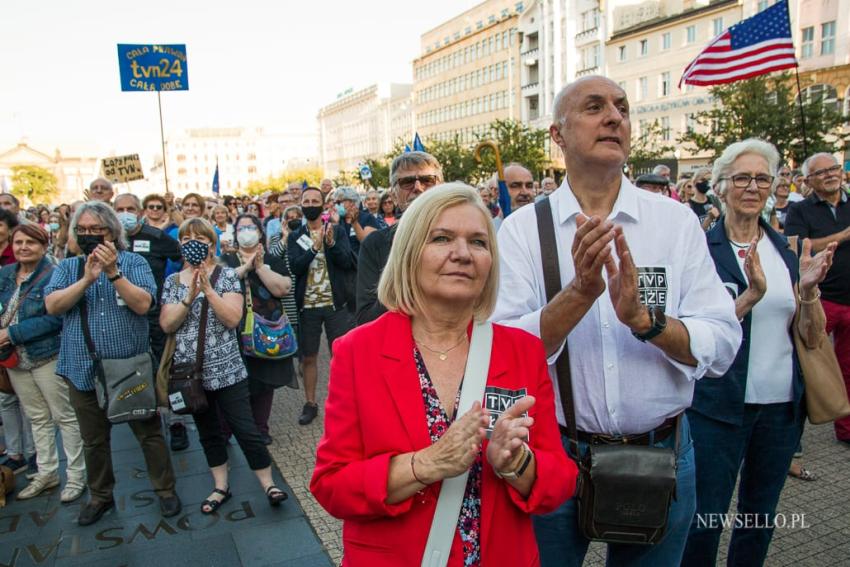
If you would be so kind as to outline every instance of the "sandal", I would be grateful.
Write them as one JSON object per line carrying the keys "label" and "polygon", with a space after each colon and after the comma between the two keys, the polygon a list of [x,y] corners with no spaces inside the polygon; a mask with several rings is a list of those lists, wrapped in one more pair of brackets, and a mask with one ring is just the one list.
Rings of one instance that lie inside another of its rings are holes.
{"label": "sandal", "polygon": [[269,504],[273,507],[277,507],[283,502],[288,499],[288,494],[277,487],[273,485],[266,490],[266,494],[269,501]]}
{"label": "sandal", "polygon": [[809,470],[801,465],[799,475],[791,470],[788,471],[788,476],[804,481],[813,481],[817,480],[817,476]]}
{"label": "sandal", "polygon": [[222,495],[224,497],[220,500],[206,499],[201,504],[201,511],[205,516],[213,513],[231,498],[232,494],[229,490],[229,488],[223,491],[217,488],[215,488],[212,493]]}

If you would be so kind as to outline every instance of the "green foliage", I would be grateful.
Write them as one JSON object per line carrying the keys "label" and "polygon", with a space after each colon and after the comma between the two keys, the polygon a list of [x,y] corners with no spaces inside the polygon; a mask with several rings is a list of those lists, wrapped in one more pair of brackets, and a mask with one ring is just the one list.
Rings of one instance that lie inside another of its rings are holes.
{"label": "green foliage", "polygon": [[648,127],[632,140],[630,153],[628,161],[629,168],[633,170],[635,166],[644,162],[655,160],[664,157],[672,157],[675,148],[671,145],[665,144],[663,139],[664,133],[659,120],[650,123]]}
{"label": "green foliage", "polygon": [[308,185],[318,187],[324,174],[320,168],[316,167],[299,167],[285,170],[280,176],[270,176],[265,180],[257,180],[250,182],[240,193],[252,195],[258,195],[268,191],[273,192],[283,192],[291,182],[302,182],[306,180]]}
{"label": "green foliage", "polygon": [[[550,163],[545,144],[549,133],[545,130],[533,129],[518,121],[512,120],[496,120],[490,124],[490,130],[488,134],[478,136],[478,141],[493,140],[498,143],[503,164],[518,162],[529,168],[535,178],[539,178]],[[488,149],[481,152],[482,162],[478,163],[474,157],[474,149],[477,144],[464,144],[458,135],[450,140],[425,139],[423,143],[427,151],[439,161],[443,169],[443,176],[446,181],[461,181],[471,184],[481,182],[489,178],[496,170],[494,153]],[[389,168],[394,158],[404,152],[405,141],[397,140],[392,151],[380,159],[367,159],[363,161],[371,167],[373,177],[370,183],[374,187],[389,187]],[[359,171],[348,172],[340,172],[340,177],[334,180],[338,184],[350,184],[353,179],[359,186]]]}
{"label": "green foliage", "polygon": [[37,166],[11,166],[12,179],[11,193],[20,199],[27,200],[32,204],[48,204],[58,195],[58,181],[54,174],[47,169]]}
{"label": "green foliage", "polygon": [[839,112],[825,106],[821,99],[805,101],[803,105],[806,125],[807,153],[804,149],[799,106],[796,100],[796,89],[792,85],[789,73],[765,76],[714,87],[710,91],[715,98],[715,107],[699,113],[694,117],[701,127],[683,134],[677,141],[690,144],[698,150],[708,152],[714,160],[730,144],[751,137],[761,138],[775,145],[784,160],[800,164],[807,156],[817,152],[835,152],[841,150],[847,138],[847,134],[840,134],[842,119]]}

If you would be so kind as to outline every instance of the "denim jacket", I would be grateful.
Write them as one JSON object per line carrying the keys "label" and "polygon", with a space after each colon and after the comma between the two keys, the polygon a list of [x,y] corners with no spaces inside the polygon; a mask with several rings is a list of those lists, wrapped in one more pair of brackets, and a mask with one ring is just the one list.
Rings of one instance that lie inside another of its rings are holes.
{"label": "denim jacket", "polygon": [[[28,356],[34,360],[42,360],[56,355],[59,351],[62,323],[60,318],[47,314],[44,299],[44,289],[52,277],[46,274],[29,292],[23,303],[19,307],[17,315],[18,323],[8,326],[8,332],[11,343],[25,348]],[[16,278],[19,263],[14,263],[0,268],[0,313],[5,312],[17,287]],[[21,284],[22,292],[46,270],[52,272],[55,266],[46,255],[38,265],[35,272]]]}

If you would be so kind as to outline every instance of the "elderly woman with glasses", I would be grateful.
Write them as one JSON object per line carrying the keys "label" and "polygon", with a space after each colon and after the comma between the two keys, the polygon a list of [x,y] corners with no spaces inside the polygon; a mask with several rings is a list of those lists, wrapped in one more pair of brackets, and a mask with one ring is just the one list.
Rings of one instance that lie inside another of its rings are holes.
{"label": "elderly woman with glasses", "polygon": [[[819,302],[818,284],[825,278],[836,246],[831,245],[813,257],[811,241],[804,239],[801,250],[768,225],[760,215],[775,185],[779,154],[771,144],[758,139],[748,139],[728,146],[713,166],[714,189],[725,206],[725,214],[707,235],[710,252],[720,277],[735,300],[736,313],[742,322],[743,340],[733,365],[721,379],[706,378],[697,382],[692,405],[688,412],[696,455],[697,506],[682,565],[714,565],[723,526],[705,519],[727,514],[739,471],[738,512],[750,514],[751,523],[733,528],[728,555],[728,565],[754,566],[763,565],[773,532],[771,524],[791,460],[800,439],[805,415],[804,387],[793,335],[798,334],[809,348],[825,338],[825,318]],[[751,525],[758,517],[759,525]]]}
{"label": "elderly woman with glasses", "polygon": [[[116,214],[108,204],[98,201],[90,201],[78,206],[71,222],[71,235],[83,255],[63,260],[55,270],[44,292],[47,313],[62,318],[61,342],[56,373],[69,382],[69,397],[82,434],[90,500],[80,511],[78,523],[86,526],[97,521],[115,505],[113,494],[115,482],[111,457],[110,432],[112,426],[98,402],[95,390],[95,365],[89,354],[82,325],[82,303],[89,305],[87,320],[95,352],[101,359],[124,359],[150,352],[148,312],[155,300],[157,288],[150,267],[143,257],[129,251],[124,230]],[[169,518],[181,512],[181,503],[175,491],[176,482],[158,416],[147,419],[130,421],[129,425],[145,455],[148,477],[159,498],[162,515]]]}
{"label": "elderly woman with glasses", "polygon": [[[471,347],[471,333],[481,332],[476,324],[487,320],[495,306],[498,286],[498,249],[491,218],[474,189],[459,183],[440,186],[417,198],[399,223],[389,260],[379,283],[379,299],[390,310],[371,324],[359,327],[337,341],[331,365],[324,434],[320,442],[310,490],[328,513],[343,520],[344,566],[388,567],[421,565],[438,501],[455,481],[463,498],[443,520],[448,529],[444,554],[448,565],[537,565],[539,560],[530,514],[547,513],[557,508],[574,491],[577,469],[562,449],[555,413],[554,397],[542,341],[518,329],[494,325],[489,358]],[[470,409],[458,407],[469,357],[486,369],[482,399],[477,391]]]}

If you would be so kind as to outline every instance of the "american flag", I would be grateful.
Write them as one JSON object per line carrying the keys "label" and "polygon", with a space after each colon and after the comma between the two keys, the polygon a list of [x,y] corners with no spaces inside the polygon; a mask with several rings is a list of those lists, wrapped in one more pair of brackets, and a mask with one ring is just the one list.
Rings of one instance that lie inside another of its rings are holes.
{"label": "american flag", "polygon": [[686,68],[679,83],[680,88],[683,83],[701,86],[729,83],[797,66],[786,0],[781,0],[772,6],[750,18],[737,23],[714,39]]}

